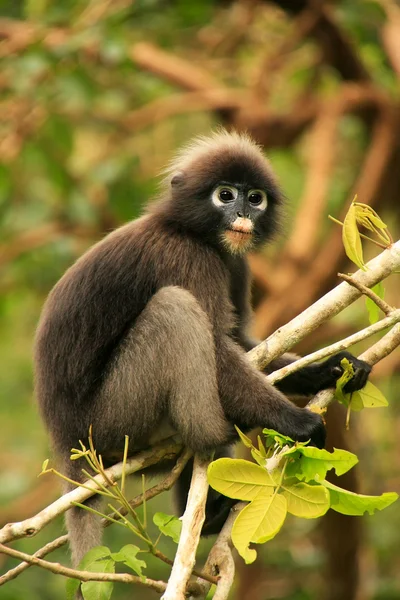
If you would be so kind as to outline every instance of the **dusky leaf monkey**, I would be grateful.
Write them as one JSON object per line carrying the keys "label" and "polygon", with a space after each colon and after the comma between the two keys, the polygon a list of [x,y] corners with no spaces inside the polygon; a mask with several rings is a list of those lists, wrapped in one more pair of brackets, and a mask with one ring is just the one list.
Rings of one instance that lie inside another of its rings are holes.
{"label": "dusky leaf monkey", "polygon": [[[82,481],[81,466],[69,459],[71,448],[86,440],[92,424],[95,449],[105,458],[122,449],[126,433],[129,437],[131,454],[149,446],[158,432],[166,427],[179,433],[184,443],[196,452],[216,450],[218,456],[226,455],[237,438],[234,423],[244,432],[259,426],[270,427],[296,440],[309,440],[320,448],[325,444],[325,429],[321,417],[291,403],[285,394],[310,395],[333,385],[341,371],[340,362],[345,355],[356,369],[356,375],[347,385],[348,392],[364,387],[371,367],[344,352],[318,364],[311,365],[273,385],[247,361],[245,353],[256,344],[246,333],[251,314],[249,270],[245,255],[271,239],[277,228],[283,197],[270,166],[257,145],[248,136],[221,131],[206,138],[199,138],[180,152],[168,169],[160,197],[149,206],[145,215],[117,229],[87,251],[63,276],[47,298],[38,329],[35,344],[36,390],[41,412],[66,475]],[[101,526],[96,516],[75,507],[66,514],[74,565],[101,539]],[[233,501],[210,490],[203,533],[216,533],[222,527]],[[180,511],[186,505],[191,465],[187,466],[176,486]],[[284,355],[268,366],[268,372],[294,361],[293,355]],[[100,500],[93,498],[86,503],[93,506]]]}

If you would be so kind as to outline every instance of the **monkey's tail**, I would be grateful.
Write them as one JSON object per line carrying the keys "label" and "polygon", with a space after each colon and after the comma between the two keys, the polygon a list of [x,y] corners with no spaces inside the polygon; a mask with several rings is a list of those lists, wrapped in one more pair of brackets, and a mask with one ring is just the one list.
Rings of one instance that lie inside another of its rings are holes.
{"label": "monkey's tail", "polygon": [[[69,536],[69,542],[73,566],[77,567],[86,553],[94,547],[101,544],[103,528],[101,522],[101,517],[87,510],[74,506],[66,512],[65,520]],[[70,478],[76,481],[82,482],[86,479],[81,472],[81,467],[78,468],[75,461],[73,462],[68,459],[68,463],[65,466],[64,470]],[[101,510],[102,498],[98,495],[94,495],[82,503],[89,508],[96,510]],[[75,486],[67,482],[64,491],[67,492],[72,490]]]}

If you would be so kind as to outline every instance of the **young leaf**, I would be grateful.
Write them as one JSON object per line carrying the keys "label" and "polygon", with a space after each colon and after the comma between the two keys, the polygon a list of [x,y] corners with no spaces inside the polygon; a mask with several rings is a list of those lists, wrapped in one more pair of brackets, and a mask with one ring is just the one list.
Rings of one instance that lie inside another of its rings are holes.
{"label": "young leaf", "polygon": [[182,526],[182,522],[175,516],[158,512],[154,514],[153,519],[154,524],[158,527],[161,532],[165,535],[172,538],[175,543],[179,542]]}
{"label": "young leaf", "polygon": [[[111,557],[111,553],[109,548],[105,546],[97,546],[89,551],[83,558],[79,565],[79,569],[88,571],[112,573],[115,571],[113,559]],[[111,596],[113,588],[113,582],[108,582],[91,581],[82,583],[81,589],[84,600],[108,600]],[[78,580],[68,580],[66,585],[67,597],[68,600],[74,600],[76,591],[77,591],[80,583]]]}
{"label": "young leaf", "polygon": [[112,554],[109,548],[105,546],[96,546],[86,553],[79,565],[79,570],[91,570],[92,565],[99,560],[109,557]]}
{"label": "young leaf", "polygon": [[265,469],[267,459],[264,456],[257,448],[253,447],[251,449],[251,454],[256,463]]}
{"label": "young leaf", "polygon": [[228,497],[240,500],[247,501],[253,500],[262,490],[265,495],[272,495],[276,483],[266,469],[251,462],[241,459],[221,458],[211,463],[208,468],[208,481],[211,487]]}
{"label": "young leaf", "polygon": [[351,397],[351,399],[349,405],[350,410],[351,410],[355,412],[359,412],[364,409],[364,405],[360,394],[357,390],[357,392],[352,392]]}
{"label": "young leaf", "polygon": [[[380,310],[373,300],[368,297],[365,297],[366,306],[368,311],[370,324],[376,323],[379,319],[379,312]],[[384,293],[385,291],[382,282],[379,283],[370,289],[382,299],[384,298]]]}
{"label": "young leaf", "polygon": [[348,211],[344,220],[342,232],[342,237],[345,250],[348,257],[351,260],[361,269],[365,271],[366,269],[363,258],[363,253],[360,234],[359,233],[357,225],[356,212],[356,207],[354,203],[352,203]]}
{"label": "young leaf", "polygon": [[320,481],[325,479],[327,471],[334,468],[337,476],[342,475],[351,469],[354,465],[358,463],[358,459],[356,455],[345,450],[335,449],[331,452],[313,447],[299,447],[298,451],[303,457],[299,463],[301,470],[301,475],[297,476],[308,481],[313,480]]}
{"label": "young leaf", "polygon": [[137,575],[142,576],[142,569],[147,567],[146,563],[142,560],[138,559],[136,555],[140,552],[140,548],[132,544],[128,544],[123,547],[118,553],[112,553],[111,555],[112,559],[116,562],[122,562],[137,574]]}
{"label": "young leaf", "polygon": [[382,510],[390,505],[398,499],[398,494],[393,492],[384,493],[380,496],[370,496],[358,494],[341,488],[325,480],[320,483],[329,490],[330,496],[331,508],[340,513],[353,516],[363,516],[366,512],[372,515],[375,510]]}
{"label": "young leaf", "polygon": [[335,396],[338,401],[339,402],[347,406],[348,404],[348,395],[343,392],[343,389],[346,384],[354,375],[354,367],[347,358],[342,359],[340,364],[343,369],[343,372],[341,376],[336,382]]}
{"label": "young leaf", "polygon": [[[99,546],[90,550],[83,558],[79,565],[79,569],[100,573],[98,572],[113,573],[115,572],[114,560],[111,557],[111,553],[109,548],[105,546]],[[81,588],[84,600],[108,600],[111,596],[113,588],[113,582],[88,581],[90,582],[83,582]],[[68,594],[73,586],[71,585],[68,590]]]}
{"label": "young leaf", "polygon": [[287,499],[287,508],[288,512],[296,516],[309,519],[320,517],[326,513],[330,506],[330,499],[328,490],[321,485],[310,485],[293,479],[285,481],[282,487],[282,495]]}
{"label": "young leaf", "polygon": [[[84,600],[109,600],[111,597],[113,589],[113,582],[91,581],[81,583],[81,589]],[[110,558],[107,560],[102,560],[93,564],[91,570],[96,572],[115,573],[115,562]]]}
{"label": "young leaf", "polygon": [[289,445],[294,444],[294,440],[293,439],[278,432],[272,429],[264,428],[263,431],[264,435],[268,438],[272,438],[273,441],[281,446]]}
{"label": "young leaf", "polygon": [[278,533],[282,526],[286,517],[287,511],[287,500],[280,494],[275,494],[271,496],[266,495],[263,489],[253,500],[253,501],[240,512],[234,523],[232,530],[232,541],[234,545],[247,564],[254,562],[256,558],[257,554],[255,550],[249,548],[250,542],[259,543],[263,543],[271,539]]}
{"label": "young leaf", "polygon": [[80,584],[80,580],[70,578],[66,580],[66,600],[75,600],[76,596],[76,591],[77,593]]}
{"label": "young leaf", "polygon": [[388,402],[384,396],[377,387],[368,381],[364,388],[363,388],[357,392],[361,397],[363,404],[365,408],[372,408],[383,407],[388,406]]}
{"label": "young leaf", "polygon": [[263,458],[267,458],[267,455],[265,447],[262,441],[260,436],[258,434],[257,438],[258,444],[258,450],[260,454]]}
{"label": "young leaf", "polygon": [[253,444],[250,438],[248,437],[235,425],[235,428],[238,434],[240,439],[244,445],[248,448],[252,448],[253,446]]}

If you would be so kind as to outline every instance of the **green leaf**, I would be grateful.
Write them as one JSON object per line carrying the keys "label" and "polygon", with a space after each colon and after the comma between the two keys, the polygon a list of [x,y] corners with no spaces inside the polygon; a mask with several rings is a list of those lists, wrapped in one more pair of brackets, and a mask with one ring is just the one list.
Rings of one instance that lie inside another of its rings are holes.
{"label": "green leaf", "polygon": [[263,458],[267,458],[267,455],[265,447],[262,441],[260,436],[258,434],[257,438],[258,444],[258,450],[260,454]]}
{"label": "green leaf", "polygon": [[360,234],[358,230],[356,216],[356,206],[352,203],[348,211],[344,220],[342,232],[342,237],[345,250],[348,257],[351,260],[361,269],[365,271],[366,269],[363,258],[363,253]]}
{"label": "green leaf", "polygon": [[137,575],[142,576],[142,569],[147,567],[145,561],[138,559],[136,555],[140,552],[140,548],[132,544],[128,544],[123,547],[118,553],[112,553],[111,555],[112,559],[116,562],[122,562],[137,574]]}
{"label": "green leaf", "polygon": [[[113,582],[91,581],[81,583],[81,589],[84,600],[110,600],[114,586]],[[111,558],[108,560],[100,561],[95,564],[92,570],[96,572],[114,573],[114,562]]]}
{"label": "green leaf", "polygon": [[370,496],[358,494],[341,488],[325,480],[320,483],[329,490],[330,496],[331,508],[340,513],[353,516],[362,516],[366,513],[373,514],[375,510],[382,510],[390,505],[398,499],[398,494],[393,492],[384,493],[380,496]]}
{"label": "green leaf", "polygon": [[321,485],[310,485],[293,479],[283,483],[282,488],[282,495],[287,499],[287,508],[288,512],[296,516],[309,519],[320,517],[326,513],[330,506],[330,499],[328,490]]}
{"label": "green leaf", "polygon": [[351,399],[349,404],[349,408],[353,411],[355,412],[359,412],[364,409],[363,401],[359,392],[353,392],[351,395]]}
{"label": "green leaf", "polygon": [[232,542],[240,554],[247,564],[254,562],[256,558],[257,554],[255,550],[249,548],[250,542],[259,543],[263,543],[271,539],[278,533],[282,526],[286,517],[287,511],[287,502],[285,497],[280,494],[275,494],[271,496],[266,495],[263,489],[254,499],[253,501],[240,512],[234,523],[232,530]]}
{"label": "green leaf", "polygon": [[[365,297],[366,306],[368,311],[370,324],[376,323],[379,319],[380,309],[373,300],[368,297]],[[384,298],[385,289],[382,282],[379,283],[370,289],[382,299]]]}
{"label": "green leaf", "polygon": [[66,580],[66,600],[75,600],[78,589],[80,584],[80,580],[70,578]]}
{"label": "green leaf", "polygon": [[[88,571],[114,573],[114,562],[111,558],[111,553],[109,548],[105,546],[99,546],[92,549],[84,556],[79,565],[79,569]],[[82,583],[82,595],[85,600],[93,600],[96,598],[99,600],[109,600],[112,594],[113,586],[113,582],[102,582],[92,581]],[[69,579],[66,584],[67,600],[74,600],[76,592],[80,584],[79,580]]]}
{"label": "green leaf", "polygon": [[266,466],[266,458],[257,448],[253,447],[251,450],[251,454],[254,460],[255,460],[264,470]]}
{"label": "green leaf", "polygon": [[228,497],[245,501],[251,501],[262,491],[267,495],[271,495],[274,490],[275,483],[273,479],[266,469],[251,462],[241,459],[221,458],[211,463],[208,468],[208,481],[211,487]]}
{"label": "green leaf", "polygon": [[165,535],[172,538],[175,543],[179,542],[182,526],[182,521],[175,516],[166,514],[161,512],[154,513],[153,520],[154,524],[158,527],[161,532]]}
{"label": "green leaf", "polygon": [[[99,573],[103,572],[108,573],[115,573],[115,565],[114,561],[111,557],[110,549],[104,546],[98,546],[89,551],[83,558],[79,566],[79,569]],[[109,600],[113,590],[113,582],[88,581],[90,582],[83,582],[81,588],[84,600]]]}
{"label": "green leaf", "polygon": [[252,448],[253,446],[253,444],[250,438],[248,437],[235,425],[235,428],[238,434],[240,439],[244,445],[248,448]]}
{"label": "green leaf", "polygon": [[[357,220],[363,220],[361,221],[369,220],[376,228],[381,229],[386,229],[387,225],[381,220],[377,212],[373,208],[368,205],[359,202],[355,202],[354,204],[356,211],[356,216]],[[370,230],[373,230],[373,227],[369,227]],[[364,227],[365,226],[363,222]]]}
{"label": "green leaf", "polygon": [[340,364],[343,369],[343,373],[339,379],[336,382],[335,396],[338,401],[346,406],[347,406],[349,401],[349,395],[344,393],[343,389],[347,382],[351,380],[354,375],[354,367],[347,358],[342,359]]}
{"label": "green leaf", "polygon": [[110,556],[111,552],[109,548],[105,546],[96,546],[86,553],[79,565],[79,570],[91,570],[91,566],[97,561],[105,558]]}
{"label": "green leaf", "polygon": [[272,440],[282,446],[286,445],[290,445],[294,443],[293,439],[278,432],[272,429],[264,428],[263,431],[267,438],[272,438]]}
{"label": "green leaf", "polygon": [[360,397],[364,407],[367,408],[373,408],[384,407],[388,406],[388,402],[384,396],[377,387],[368,381],[364,388],[356,392]]}
{"label": "green leaf", "polygon": [[298,452],[303,456],[300,462],[301,474],[306,481],[314,480],[319,481],[325,479],[327,471],[334,468],[337,476],[342,475],[351,469],[354,465],[358,463],[358,459],[356,455],[345,450],[335,449],[331,452],[313,447],[299,447]]}

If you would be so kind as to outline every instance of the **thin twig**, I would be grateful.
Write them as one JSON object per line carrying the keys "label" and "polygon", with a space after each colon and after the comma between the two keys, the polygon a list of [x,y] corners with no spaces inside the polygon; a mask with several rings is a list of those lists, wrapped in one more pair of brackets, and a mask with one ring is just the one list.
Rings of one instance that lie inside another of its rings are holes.
{"label": "thin twig", "polygon": [[[74,502],[81,503],[96,493],[98,487],[94,480],[98,480],[101,486],[105,483],[101,475],[97,475],[93,480],[85,483],[85,488],[81,486],[65,494],[33,517],[17,523],[10,523],[4,526],[0,531],[0,542],[5,543],[23,537],[31,537],[38,533],[43,527],[54,519],[54,517],[63,513],[71,507]],[[143,452],[128,460],[126,464],[126,472],[129,474],[143,469],[150,465],[158,463],[164,458],[171,458],[176,456],[182,449],[182,445],[174,438],[170,438],[152,449]],[[107,476],[111,482],[121,478],[122,474],[122,461],[106,470]]]}
{"label": "thin twig", "polygon": [[[179,477],[187,463],[189,461],[193,454],[189,449],[185,449],[168,475],[154,486],[146,490],[145,494],[140,494],[128,502],[132,510],[143,504],[143,499],[147,501],[162,493],[171,489]],[[120,514],[125,516],[128,512],[125,508],[121,508]],[[118,520],[119,516],[114,513],[110,513],[110,517]],[[107,527],[109,523],[105,519],[102,526]]]}
{"label": "thin twig", "polygon": [[[149,489],[143,494],[137,496],[129,502],[130,506],[134,509],[141,505],[145,498],[146,501],[162,493],[171,489],[177,480],[188,461],[192,457],[192,453],[189,449],[185,449],[168,475],[156,485]],[[51,542],[37,551],[33,556],[41,558],[66,544],[70,536],[64,535]],[[15,578],[34,563],[23,562],[0,577],[0,586]],[[209,574],[199,570],[193,569],[192,573],[199,578],[207,581],[211,583],[217,583],[217,578]],[[173,561],[166,556],[155,547],[152,552],[155,556],[167,564],[173,565]],[[117,520],[128,513],[127,509],[123,508],[118,514],[114,512],[109,515],[110,519]],[[103,527],[108,527],[113,521],[103,518],[102,523]]]}
{"label": "thin twig", "polygon": [[357,281],[351,276],[345,275],[347,274],[338,273],[338,277],[342,279],[359,290],[363,294],[367,296],[381,309],[384,314],[388,315],[392,313],[395,309],[378,296],[378,295],[369,288],[361,283],[362,282]]}
{"label": "thin twig", "polygon": [[81,581],[103,581],[118,582],[143,585],[151,588],[160,593],[166,589],[166,584],[162,581],[158,581],[125,573],[120,574],[110,573],[97,573],[86,571],[81,571],[69,568],[57,563],[50,562],[37,557],[10,548],[0,543],[0,553],[5,554],[43,568],[56,574],[63,575],[67,577],[77,579]]}
{"label": "thin twig", "polygon": [[274,384],[291,374],[308,365],[325,358],[350,347],[355,344],[377,333],[382,330],[394,325],[400,321],[400,309],[392,310],[390,316],[387,317],[342,340],[299,359],[280,369],[275,371],[267,376],[268,381]]}
{"label": "thin twig", "polygon": [[[64,534],[36,551],[33,557],[42,558],[48,554],[56,550],[64,545],[68,542],[69,536]],[[28,568],[32,566],[35,563],[24,561],[6,573],[0,576],[0,586],[3,585],[9,581],[14,579],[20,574]]]}

